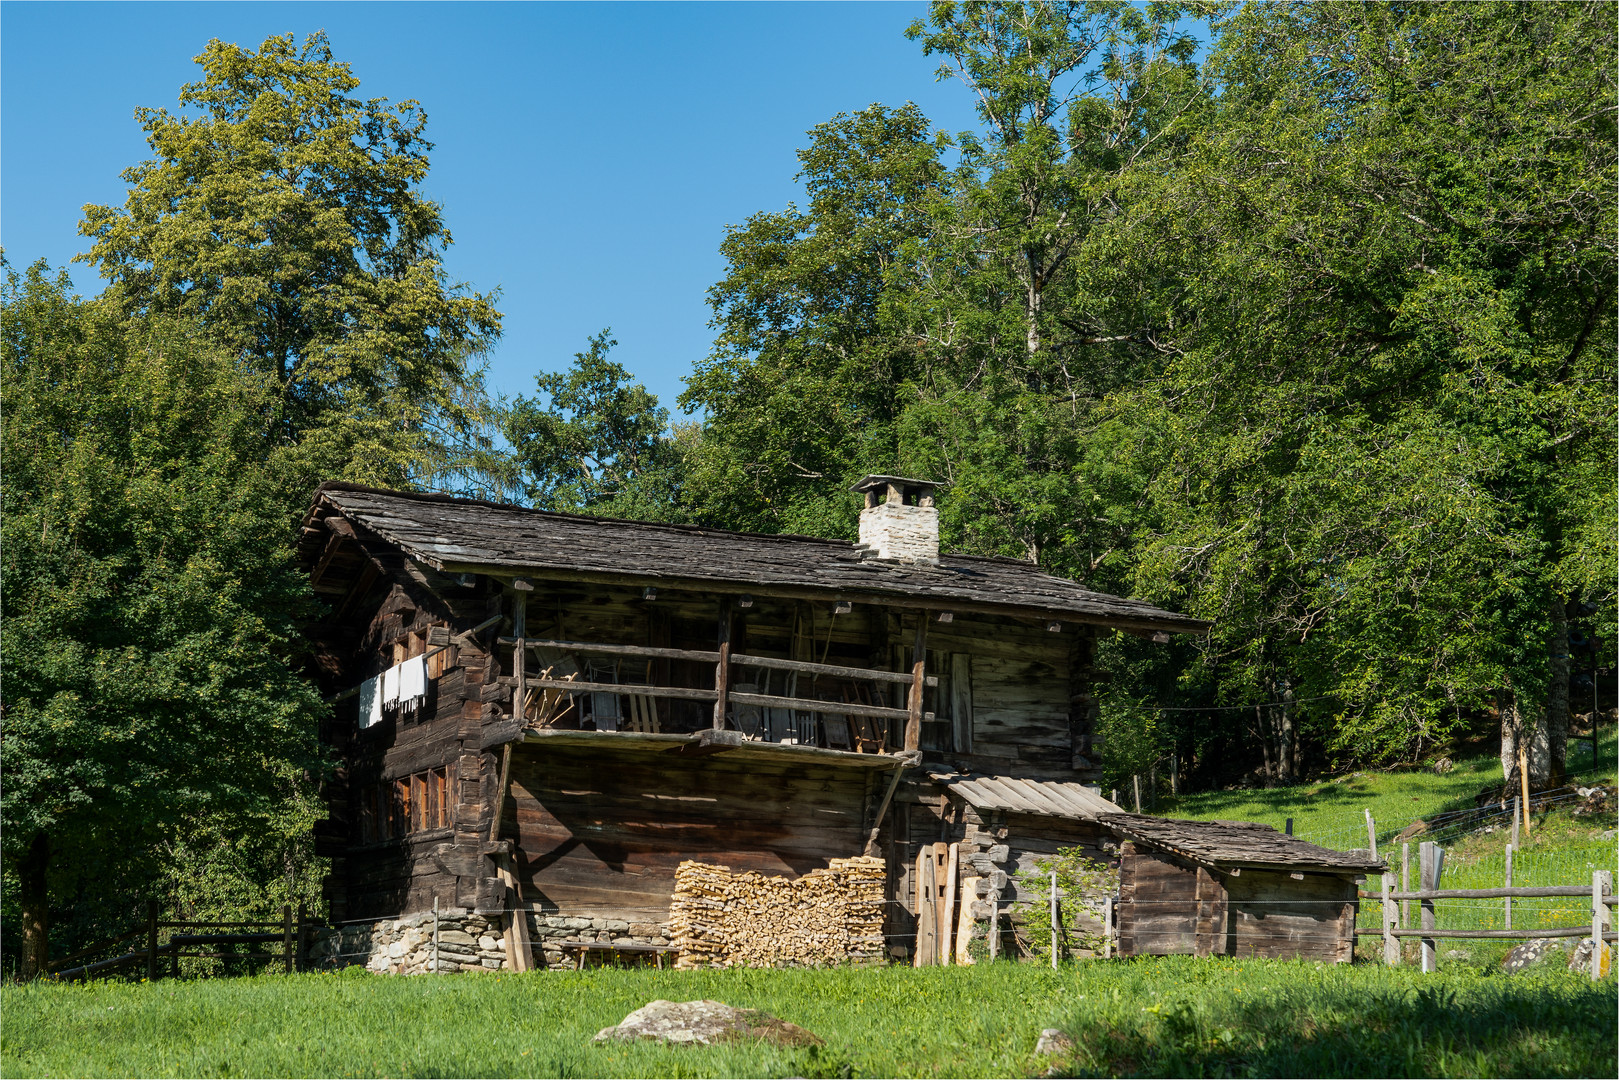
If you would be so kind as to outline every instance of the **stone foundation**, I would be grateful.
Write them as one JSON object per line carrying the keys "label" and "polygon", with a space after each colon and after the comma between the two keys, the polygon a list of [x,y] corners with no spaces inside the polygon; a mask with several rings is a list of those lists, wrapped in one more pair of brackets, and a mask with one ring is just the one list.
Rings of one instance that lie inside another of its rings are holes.
{"label": "stone foundation", "polygon": [[[409,975],[430,973],[433,962],[434,912],[426,912],[317,931],[308,955],[316,971],[360,965],[379,973]],[[667,923],[631,923],[620,920],[530,912],[527,917],[536,966],[568,971],[577,966],[579,951],[564,949],[565,942],[623,946],[669,946]],[[501,915],[481,915],[458,907],[438,911],[438,973],[508,970]],[[603,954],[599,949],[586,954],[593,958]]]}

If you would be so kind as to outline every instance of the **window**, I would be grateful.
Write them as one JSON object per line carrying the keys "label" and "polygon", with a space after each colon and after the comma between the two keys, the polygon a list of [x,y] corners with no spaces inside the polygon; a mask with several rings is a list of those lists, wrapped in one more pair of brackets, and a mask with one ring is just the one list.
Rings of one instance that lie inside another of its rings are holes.
{"label": "window", "polygon": [[360,792],[360,842],[370,843],[403,838],[413,833],[450,827],[453,808],[450,793],[450,766],[381,782]]}

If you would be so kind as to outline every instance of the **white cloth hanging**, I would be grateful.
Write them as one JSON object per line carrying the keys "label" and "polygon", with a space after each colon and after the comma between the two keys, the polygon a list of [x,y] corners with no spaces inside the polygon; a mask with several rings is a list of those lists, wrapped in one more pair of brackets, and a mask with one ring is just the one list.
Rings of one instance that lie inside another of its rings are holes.
{"label": "white cloth hanging", "polygon": [[398,706],[400,699],[400,683],[401,665],[396,664],[388,669],[380,676],[382,688],[381,698],[383,706],[391,708]]}
{"label": "white cloth hanging", "polygon": [[427,689],[426,656],[418,656],[406,660],[397,666],[399,672],[398,683],[398,698],[401,708],[413,712],[421,708],[425,703]]}
{"label": "white cloth hanging", "polygon": [[383,721],[383,696],[380,676],[365,680],[361,685],[359,691],[359,725],[361,729],[368,728]]}

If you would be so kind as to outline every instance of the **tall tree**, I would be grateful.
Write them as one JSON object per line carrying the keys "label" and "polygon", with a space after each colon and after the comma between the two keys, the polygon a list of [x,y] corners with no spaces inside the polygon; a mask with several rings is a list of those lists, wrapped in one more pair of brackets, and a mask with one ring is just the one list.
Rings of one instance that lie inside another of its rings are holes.
{"label": "tall tree", "polygon": [[907,291],[916,283],[914,254],[905,247],[925,233],[931,198],[944,180],[940,140],[918,108],[908,104],[895,110],[878,105],[817,125],[799,159],[809,207],[759,214],[729,231],[720,249],[727,262],[727,275],[709,291],[716,337],[713,351],[691,376],[680,404],[707,413],[704,431],[689,460],[688,497],[697,519],[727,527],[852,536],[855,518],[846,488],[864,472],[889,470],[895,466],[894,421],[914,394],[918,341],[907,325]]}
{"label": "tall tree", "polygon": [[1222,26],[1211,69],[1221,85],[1218,111],[1174,172],[1140,178],[1129,215],[1087,249],[1092,266],[1122,286],[1159,281],[1159,317],[1178,352],[1161,377],[1115,396],[1121,435],[1148,476],[1154,520],[1143,530],[1138,585],[1216,621],[1205,668],[1237,699],[1327,698],[1317,713],[1345,757],[1406,757],[1433,745],[1469,716],[1500,708],[1507,777],[1516,777],[1518,740],[1532,738],[1531,777],[1549,783],[1562,771],[1559,628],[1571,601],[1613,602],[1615,197],[1614,10],[1608,5],[1250,5]]}
{"label": "tall tree", "polygon": [[683,516],[681,481],[689,428],[670,434],[668,412],[628,371],[607,355],[617,343],[606,329],[592,338],[567,371],[538,375],[535,384],[543,397],[518,397],[504,412],[501,430],[513,448],[519,485],[530,504],[544,509],[648,520],[680,520]]}
{"label": "tall tree", "polygon": [[0,370],[6,389],[0,414],[0,652],[7,675],[0,693],[0,817],[8,874],[16,882],[23,927],[22,975],[39,974],[46,960],[51,906],[76,893],[148,881],[161,870],[158,847],[186,835],[186,822],[226,816],[239,828],[273,822],[318,764],[314,725],[325,706],[295,667],[298,623],[313,612],[310,592],[290,557],[279,487],[261,466],[273,441],[277,386],[240,370],[234,357],[206,343],[189,326],[156,316],[130,323],[110,307],[69,296],[66,274],[53,280],[41,264],[4,280]]}
{"label": "tall tree", "polygon": [[257,52],[214,39],[197,59],[203,78],[182,88],[179,113],[145,107],[137,112],[154,157],[123,174],[131,189],[122,207],[87,205],[80,231],[94,242],[82,260],[93,264],[109,282],[107,297],[128,315],[173,315],[203,327],[209,338],[275,382],[286,440],[300,464],[297,482],[306,488],[334,476],[390,484],[431,481],[456,472],[467,452],[476,452],[482,408],[478,370],[469,364],[500,332],[492,297],[449,282],[440,257],[451,241],[439,206],[420,194],[432,144],[425,139],[426,116],[416,103],[352,97],[359,83],[347,64],[335,60],[324,34],[314,34],[299,48],[291,35],[268,38]]}

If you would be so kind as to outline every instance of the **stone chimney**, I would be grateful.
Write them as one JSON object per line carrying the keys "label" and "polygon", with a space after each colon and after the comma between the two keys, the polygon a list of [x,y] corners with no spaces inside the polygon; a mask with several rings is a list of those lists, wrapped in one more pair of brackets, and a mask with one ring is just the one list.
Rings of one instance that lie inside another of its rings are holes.
{"label": "stone chimney", "polygon": [[858,548],[863,557],[905,563],[938,564],[939,551],[938,514],[934,501],[936,482],[870,474],[850,490],[864,495],[865,505],[860,517]]}

